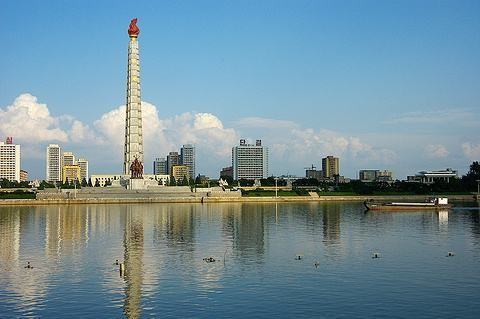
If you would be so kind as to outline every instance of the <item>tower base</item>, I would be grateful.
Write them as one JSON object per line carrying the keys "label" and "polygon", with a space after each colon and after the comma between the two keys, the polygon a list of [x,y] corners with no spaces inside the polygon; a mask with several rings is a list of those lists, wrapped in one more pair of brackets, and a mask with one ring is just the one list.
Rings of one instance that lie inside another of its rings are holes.
{"label": "tower base", "polygon": [[128,180],[127,189],[134,190],[140,190],[148,188],[146,187],[144,179],[130,179]]}

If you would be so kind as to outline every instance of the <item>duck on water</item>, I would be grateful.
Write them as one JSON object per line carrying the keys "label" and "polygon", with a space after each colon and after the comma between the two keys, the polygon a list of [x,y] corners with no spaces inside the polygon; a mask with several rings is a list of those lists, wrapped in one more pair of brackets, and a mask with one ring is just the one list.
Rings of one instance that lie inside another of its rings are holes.
{"label": "duck on water", "polygon": [[381,203],[377,203],[372,200],[368,200],[364,201],[364,205],[367,210],[421,210],[428,209],[430,210],[447,209],[452,207],[452,205],[448,204],[448,198],[438,197],[429,198],[424,202],[397,202]]}

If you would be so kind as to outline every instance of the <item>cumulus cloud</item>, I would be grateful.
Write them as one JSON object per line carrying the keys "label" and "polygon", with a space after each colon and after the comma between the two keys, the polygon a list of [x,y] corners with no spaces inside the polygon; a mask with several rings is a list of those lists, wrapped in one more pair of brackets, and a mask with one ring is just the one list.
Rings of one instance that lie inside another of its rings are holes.
{"label": "cumulus cloud", "polygon": [[[207,113],[198,113],[194,114],[189,112],[178,115],[172,118],[160,119],[156,106],[147,102],[142,102],[142,121],[145,149],[150,151],[155,156],[163,156],[172,150],[176,150],[183,144],[196,144],[197,148],[209,153],[221,156],[229,156],[231,147],[237,138],[235,130],[231,128],[225,128],[221,120],[213,114]],[[103,139],[116,146],[116,149],[121,153],[123,149],[125,117],[125,104],[103,115],[93,123],[98,135]]]}
{"label": "cumulus cloud", "polygon": [[474,160],[478,161],[480,158],[480,144],[475,144],[468,142],[466,142],[462,144],[462,149],[465,156],[470,160]]}
{"label": "cumulus cloud", "polygon": [[448,156],[449,152],[445,146],[440,144],[430,144],[425,147],[424,151],[426,156],[430,158],[444,158]]}
{"label": "cumulus cloud", "polygon": [[[354,136],[346,136],[338,132],[320,129],[304,128],[293,121],[253,117],[236,120],[233,127],[226,127],[220,118],[210,113],[196,113],[188,112],[167,118],[162,118],[157,107],[149,102],[142,102],[142,115],[145,153],[147,162],[156,157],[164,157],[169,151],[178,150],[182,144],[196,144],[199,170],[211,173],[230,163],[231,149],[242,138],[250,138],[247,134],[255,134],[255,138],[261,138],[270,149],[270,161],[272,167],[279,166],[283,173],[289,169],[297,170],[311,162],[317,162],[326,155],[334,155],[353,163],[363,163],[378,164],[391,163],[396,160],[396,154],[392,150],[375,147]],[[29,94],[22,94],[9,106],[0,110],[0,132],[5,136],[13,136],[22,143],[22,153],[30,156],[34,153],[42,157],[41,146],[56,141],[72,151],[81,148],[83,153],[91,162],[92,171],[103,171],[105,163],[111,166],[123,161],[123,153],[125,114],[125,105],[119,106],[103,114],[91,124],[87,124],[67,114],[55,117],[51,115],[46,104],[38,103],[37,98]],[[30,146],[36,152],[28,152]]]}
{"label": "cumulus cloud", "polygon": [[49,141],[68,142],[68,133],[64,130],[60,128],[61,119],[51,116],[48,108],[46,104],[39,103],[36,97],[28,93],[24,93],[17,97],[12,104],[4,108],[0,108],[0,134],[3,136],[12,136],[20,142],[36,143]]}

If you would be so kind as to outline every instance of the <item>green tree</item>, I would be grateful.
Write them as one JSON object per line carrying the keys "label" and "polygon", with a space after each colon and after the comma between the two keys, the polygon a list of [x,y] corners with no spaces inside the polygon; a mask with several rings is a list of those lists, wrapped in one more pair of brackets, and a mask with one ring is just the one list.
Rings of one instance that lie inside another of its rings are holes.
{"label": "green tree", "polygon": [[88,185],[87,183],[88,187],[93,187],[93,185],[90,177],[88,180]]}
{"label": "green tree", "polygon": [[98,177],[95,182],[95,186],[94,184],[95,187],[100,187],[100,183],[98,179]]}
{"label": "green tree", "polygon": [[81,182],[81,186],[83,187],[87,187],[88,185],[87,180],[86,182],[86,178],[83,178]]}

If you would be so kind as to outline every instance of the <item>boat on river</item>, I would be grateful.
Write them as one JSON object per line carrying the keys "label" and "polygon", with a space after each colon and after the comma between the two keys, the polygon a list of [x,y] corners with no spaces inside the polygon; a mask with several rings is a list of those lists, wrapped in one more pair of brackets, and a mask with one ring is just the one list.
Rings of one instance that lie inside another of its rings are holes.
{"label": "boat on river", "polygon": [[367,210],[377,210],[392,211],[415,210],[426,210],[424,209],[433,210],[447,209],[452,207],[452,205],[448,203],[448,198],[440,197],[435,197],[433,198],[429,198],[424,202],[395,202],[379,203],[372,200],[368,200],[364,201],[364,205]]}

